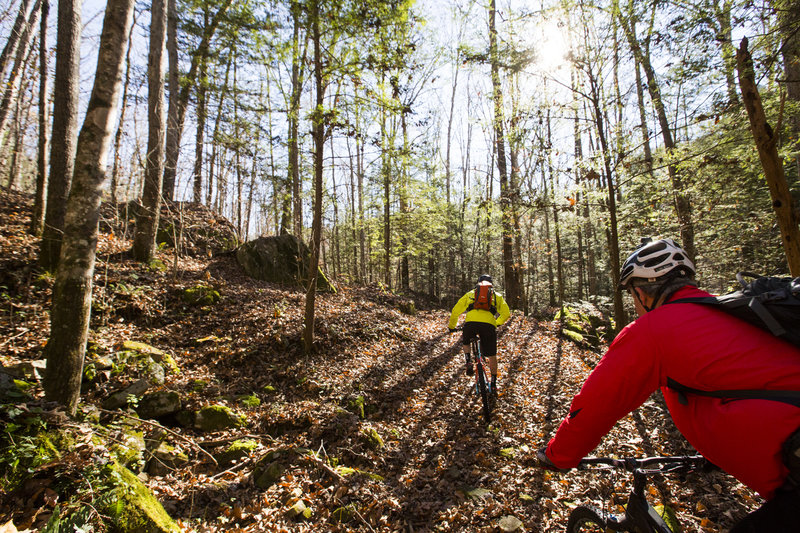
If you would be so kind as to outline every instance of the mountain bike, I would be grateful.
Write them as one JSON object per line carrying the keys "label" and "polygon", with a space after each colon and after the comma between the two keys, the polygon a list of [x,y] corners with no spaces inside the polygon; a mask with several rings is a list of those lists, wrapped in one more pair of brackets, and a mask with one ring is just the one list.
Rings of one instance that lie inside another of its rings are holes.
{"label": "mountain bike", "polygon": [[[491,414],[491,383],[487,378],[486,367],[486,363],[481,351],[478,336],[474,336],[470,338],[471,356],[473,358],[476,393],[481,397],[482,403],[482,410],[484,418],[487,424],[490,422]],[[456,328],[454,331],[463,331],[463,325]]]}
{"label": "mountain bike", "polygon": [[604,457],[586,458],[580,462],[578,468],[583,469],[592,465],[608,466],[610,468],[597,468],[601,470],[622,469],[633,473],[633,487],[629,495],[624,516],[616,516],[602,512],[590,505],[581,505],[573,509],[568,520],[566,533],[578,533],[620,531],[636,533],[674,533],[665,520],[647,500],[645,496],[645,490],[648,476],[663,473],[685,473],[697,470],[708,464],[702,455],[692,456],[633,458],[616,459]]}

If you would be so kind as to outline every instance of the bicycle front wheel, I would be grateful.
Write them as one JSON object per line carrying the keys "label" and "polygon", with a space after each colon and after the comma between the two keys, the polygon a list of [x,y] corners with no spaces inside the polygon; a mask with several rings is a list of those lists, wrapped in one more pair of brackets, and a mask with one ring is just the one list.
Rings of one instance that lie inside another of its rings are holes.
{"label": "bicycle front wheel", "polygon": [[566,530],[567,533],[602,533],[616,531],[607,526],[607,522],[601,517],[599,512],[592,507],[586,506],[577,506],[570,514]]}
{"label": "bicycle front wheel", "polygon": [[488,423],[490,422],[490,408],[488,391],[485,371],[482,363],[477,363],[477,370],[478,386],[482,402],[482,408],[485,421]]}

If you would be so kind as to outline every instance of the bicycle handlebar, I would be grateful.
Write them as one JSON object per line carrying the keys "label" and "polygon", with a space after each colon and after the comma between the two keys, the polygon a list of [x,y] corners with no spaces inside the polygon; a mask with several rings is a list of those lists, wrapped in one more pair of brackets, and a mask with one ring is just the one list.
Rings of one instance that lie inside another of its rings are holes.
{"label": "bicycle handlebar", "polygon": [[578,465],[577,469],[586,469],[587,466],[598,465],[605,465],[614,468],[619,468],[628,471],[632,471],[660,464],[661,468],[652,469],[653,473],[660,471],[665,472],[683,468],[697,468],[705,464],[706,460],[702,455],[693,455],[691,456],[661,456],[641,458],[629,457],[620,459],[607,457],[589,457],[581,460]]}

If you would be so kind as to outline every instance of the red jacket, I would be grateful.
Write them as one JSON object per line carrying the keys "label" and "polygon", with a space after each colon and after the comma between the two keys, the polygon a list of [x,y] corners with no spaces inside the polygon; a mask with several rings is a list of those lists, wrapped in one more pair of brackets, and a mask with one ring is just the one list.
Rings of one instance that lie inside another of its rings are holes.
{"label": "red jacket", "polygon": [[[790,434],[800,426],[800,408],[771,400],[728,400],[688,394],[688,405],[679,403],[677,393],[666,387],[668,376],[688,387],[703,390],[758,389],[800,390],[800,350],[768,333],[713,308],[699,304],[673,304],[661,306],[639,318],[621,331],[573,400],[569,413],[548,445],[546,454],[557,467],[574,468],[579,460],[591,452],[617,421],[642,404],[660,386],[676,426],[698,452],[767,499],[781,486],[787,473],[780,456],[781,445]],[[683,287],[671,299],[709,295],[693,287]]]}

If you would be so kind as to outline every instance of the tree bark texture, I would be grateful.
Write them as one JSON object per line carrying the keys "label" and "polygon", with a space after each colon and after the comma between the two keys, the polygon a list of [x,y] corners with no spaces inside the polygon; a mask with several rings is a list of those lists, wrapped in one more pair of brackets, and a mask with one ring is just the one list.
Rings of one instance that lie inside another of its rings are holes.
{"label": "tree bark texture", "polygon": [[54,271],[59,261],[66,206],[71,186],[74,166],[78,124],[80,70],[81,4],[78,0],[58,0],[58,19],[53,102],[53,117],[45,220],[40,247],[39,263],[46,271]]}
{"label": "tree bark texture", "polygon": [[737,64],[742,97],[749,119],[751,128],[769,189],[773,207],[781,234],[782,242],[790,273],[793,277],[800,276],[800,218],[797,207],[792,198],[784,172],[783,163],[777,151],[777,136],[768,123],[766,117],[755,81],[755,76],[752,58],[748,50],[748,41],[744,37],[737,52]]}
{"label": "tree bark texture", "polygon": [[[208,26],[204,29],[202,38],[197,48],[193,51],[190,68],[182,83],[178,82],[176,70],[170,72],[170,93],[166,142],[166,157],[164,169],[163,190],[164,197],[169,200],[174,200],[177,171],[177,163],[180,151],[180,143],[190,92],[196,83],[197,74],[201,58],[208,54],[210,43],[222,19],[233,0],[224,0]],[[177,43],[175,39],[170,39],[170,57],[175,54],[175,69],[177,69]],[[172,23],[170,23],[170,32],[172,32]]]}
{"label": "tree bark texture", "polygon": [[44,386],[47,400],[62,404],[70,414],[74,414],[78,404],[90,315],[100,206],[106,180],[106,163],[116,111],[124,53],[133,10],[133,0],[108,0],[100,41],[96,74],[85,120],[78,140],[75,161],[74,182],[67,202],[62,251],[55,283],[51,313],[51,333],[46,350],[47,358]]}
{"label": "tree bark texture", "polygon": [[144,187],[136,219],[136,232],[133,243],[133,256],[137,261],[148,262],[153,258],[156,247],[156,238],[160,216],[164,151],[165,122],[164,103],[165,92],[163,79],[165,74],[164,57],[166,34],[167,4],[165,0],[153,0],[151,6],[151,20],[148,65],[148,141]]}
{"label": "tree bark texture", "polygon": [[24,26],[28,18],[28,10],[30,6],[30,0],[22,0],[17,17],[9,35],[9,37],[0,55],[0,79],[4,80],[10,59],[15,55],[20,38],[24,30]]}
{"label": "tree bark texture", "polygon": [[322,222],[324,143],[324,117],[323,112],[324,96],[319,19],[318,0],[312,0],[310,16],[313,36],[314,58],[314,71],[316,104],[313,119],[312,133],[315,147],[314,156],[314,201],[312,229],[311,263],[309,267],[309,277],[305,303],[304,330],[303,336],[305,353],[311,353],[313,347],[314,333],[316,287],[319,268]]}
{"label": "tree bark texture", "polygon": [[49,0],[41,0],[41,9],[39,45],[39,87],[38,118],[39,128],[38,139],[36,189],[30,231],[31,235],[40,236],[44,222],[47,182],[48,121],[48,69],[47,36],[49,9]]}
{"label": "tree bark texture", "polygon": [[495,145],[497,156],[497,165],[500,181],[500,196],[502,227],[502,258],[508,304],[513,308],[520,308],[518,280],[513,255],[513,231],[509,184],[505,148],[503,98],[500,76],[496,24],[496,0],[491,0],[489,10],[489,31],[491,74],[493,90],[493,99],[494,111],[493,124],[495,136]]}

